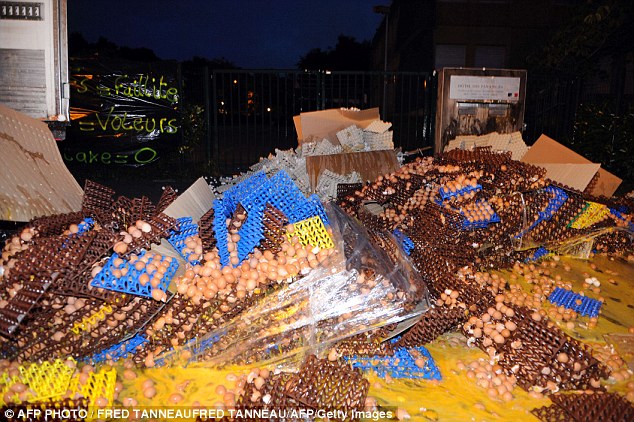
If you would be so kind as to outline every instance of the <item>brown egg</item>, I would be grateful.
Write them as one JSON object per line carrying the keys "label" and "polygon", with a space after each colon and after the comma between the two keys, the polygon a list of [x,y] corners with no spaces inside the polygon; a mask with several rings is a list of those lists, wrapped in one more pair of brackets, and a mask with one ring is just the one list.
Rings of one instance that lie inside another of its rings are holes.
{"label": "brown egg", "polygon": [[162,290],[154,288],[153,290],[152,288],[151,294],[152,298],[157,301],[165,301],[165,296],[166,294]]}
{"label": "brown egg", "polygon": [[157,393],[156,388],[152,386],[147,388],[146,387],[143,391],[143,396],[149,399],[153,398]]}
{"label": "brown egg", "polygon": [[169,403],[173,404],[177,404],[183,401],[184,400],[184,396],[182,394],[178,393],[173,393],[169,396],[168,401]]}
{"label": "brown egg", "polygon": [[115,243],[113,247],[113,251],[118,254],[121,255],[126,253],[128,249],[128,245],[124,242],[120,241],[120,242]]}
{"label": "brown egg", "polygon": [[138,279],[139,283],[144,286],[150,281],[150,278],[148,274],[144,273],[140,275]]}

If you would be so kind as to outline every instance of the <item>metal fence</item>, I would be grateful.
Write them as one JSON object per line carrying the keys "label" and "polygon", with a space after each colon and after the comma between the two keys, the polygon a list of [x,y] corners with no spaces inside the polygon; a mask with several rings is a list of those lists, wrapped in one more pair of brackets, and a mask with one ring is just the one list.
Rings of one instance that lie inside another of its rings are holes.
{"label": "metal fence", "polygon": [[[436,74],[411,72],[332,72],[287,70],[209,70],[204,67],[182,70],[183,105],[199,104],[204,124],[204,129],[193,156],[184,160],[182,167],[194,169],[205,163],[211,164],[214,171],[223,174],[230,174],[242,171],[277,149],[288,149],[297,147],[297,136],[292,117],[304,112],[343,107],[355,107],[361,109],[379,107],[382,119],[393,123],[395,145],[406,151],[433,146],[437,91]],[[523,138],[530,145],[543,133],[559,141],[568,142],[573,138],[574,123],[579,105],[584,99],[583,83],[578,78],[547,75],[528,74]]]}
{"label": "metal fence", "polygon": [[297,146],[297,136],[292,117],[304,112],[344,107],[355,107],[361,109],[380,107],[381,118],[393,124],[395,145],[406,151],[433,145],[433,140],[436,98],[436,77],[430,73],[380,72],[267,71],[254,70],[213,70],[200,69],[183,71],[185,104],[201,104],[207,127],[198,151],[224,175],[242,171],[276,149],[289,149]]}

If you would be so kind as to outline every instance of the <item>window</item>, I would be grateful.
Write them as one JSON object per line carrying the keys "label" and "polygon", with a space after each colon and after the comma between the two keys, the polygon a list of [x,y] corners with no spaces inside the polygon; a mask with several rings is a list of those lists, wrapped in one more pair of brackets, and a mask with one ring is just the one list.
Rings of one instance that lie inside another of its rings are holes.
{"label": "window", "polygon": [[480,68],[480,67],[495,68],[504,68],[505,64],[506,48],[503,46],[476,46],[475,53],[474,66]]}
{"label": "window", "polygon": [[466,45],[459,45],[439,44],[436,45],[435,58],[435,68],[440,69],[444,67],[465,67]]}

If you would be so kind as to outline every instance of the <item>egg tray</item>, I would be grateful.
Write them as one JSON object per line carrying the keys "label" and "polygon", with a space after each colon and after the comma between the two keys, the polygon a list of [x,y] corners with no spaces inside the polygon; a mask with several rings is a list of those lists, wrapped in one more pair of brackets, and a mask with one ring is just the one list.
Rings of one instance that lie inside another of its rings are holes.
{"label": "egg tray", "polygon": [[[258,391],[255,387],[253,382],[244,384],[243,392],[240,396],[236,398],[235,413],[241,415],[239,421],[254,422],[263,422],[267,421],[282,422],[288,422],[297,420],[299,419],[274,417],[270,414],[268,418],[258,418],[255,412],[256,416],[250,417],[250,413],[244,411],[256,409],[261,411],[266,409],[270,411],[275,410],[279,416],[289,414],[294,409],[296,412],[298,408],[302,408],[301,404],[286,396],[285,387],[286,383],[291,379],[292,374],[287,372],[280,372],[276,374],[271,373],[262,387]],[[195,420],[198,422],[235,422],[239,418],[232,418],[228,413],[222,418],[201,418],[200,416]],[[251,400],[255,393],[259,395],[256,400]],[[266,403],[262,398],[267,397]]]}
{"label": "egg tray", "polygon": [[[351,364],[353,368],[358,368],[365,372],[370,371],[375,372],[378,377],[385,378],[388,376],[394,379],[416,379],[441,380],[442,376],[433,358],[427,349],[421,346],[416,347],[396,347],[395,351],[393,356],[352,356],[343,358],[347,363]],[[424,365],[421,367],[416,364],[417,359],[412,355],[411,350],[416,350],[419,358],[425,361]]]}
{"label": "egg tray", "polygon": [[248,214],[247,219],[243,222],[243,226],[239,229],[240,239],[238,242],[238,257],[240,261],[244,260],[260,242],[263,238],[263,228],[262,223],[263,213],[267,203],[269,203],[281,211],[287,216],[297,207],[305,203],[305,199],[303,195],[286,172],[281,170],[260,185],[240,202]]}
{"label": "egg tray", "polygon": [[[51,362],[47,361],[40,363],[35,363],[20,365],[18,369],[21,375],[15,380],[27,385],[28,389],[32,391],[33,396],[28,400],[38,402],[48,399],[60,398],[66,393],[72,376],[75,371],[75,367],[70,367],[66,364],[66,360],[57,359]],[[7,391],[3,391],[3,396],[6,401]],[[76,363],[71,357],[70,362]]]}
{"label": "egg tray", "polygon": [[98,231],[94,237],[82,260],[76,267],[70,268],[71,272],[65,274],[61,277],[50,287],[49,292],[59,295],[81,297],[91,297],[105,300],[110,302],[116,300],[121,299],[121,295],[112,291],[91,287],[90,282],[92,279],[92,266],[106,257],[110,250],[116,238],[115,234],[104,228]]}
{"label": "egg tray", "polygon": [[399,230],[394,228],[393,234],[405,253],[409,256],[414,249],[415,245],[411,238]]}
{"label": "egg tray", "polygon": [[223,200],[230,213],[233,213],[236,209],[237,205],[247,198],[253,191],[257,189],[269,179],[264,172],[256,172],[248,178],[238,183],[228,190],[223,193]]}
{"label": "egg tray", "polygon": [[13,336],[50,286],[57,278],[58,274],[54,273],[52,274],[29,278],[21,281],[22,287],[17,294],[9,299],[5,307],[0,309],[0,334],[7,336]]}
{"label": "egg tray", "polygon": [[634,232],[634,221],[633,223],[631,216],[628,222],[628,220],[626,216],[626,213],[615,209],[614,208],[610,208],[609,210],[610,214],[613,219],[623,221],[627,221],[628,223],[628,228],[629,230]]}
{"label": "egg tray", "polygon": [[329,249],[334,248],[334,243],[323,222],[319,216],[316,216],[294,223],[294,232],[287,234],[289,240],[293,237],[297,236],[301,245],[305,246],[310,245],[314,247],[318,247],[320,249]]}
{"label": "egg tray", "polygon": [[[151,277],[145,268],[141,271],[137,270],[129,261],[123,260],[123,266],[117,269],[127,269],[127,274],[123,275],[119,278],[114,277],[113,270],[116,269],[113,262],[120,257],[115,252],[100,271],[89,284],[93,287],[106,289],[137,296],[142,296],[148,298],[152,298],[152,292],[153,288],[149,282],[143,286],[139,281],[140,275],[145,274]],[[163,275],[160,282],[156,288],[166,292],[172,278],[176,272],[179,265],[177,260],[173,259],[170,263],[168,269]],[[142,251],[138,258],[142,258],[145,255],[146,251]],[[161,261],[165,260],[164,256]]]}
{"label": "egg tray", "polygon": [[[253,305],[262,297],[274,291],[278,287],[278,283],[267,279],[267,282],[258,286],[261,291],[259,294],[251,294],[240,300],[233,301],[233,299],[228,299],[235,297],[236,288],[232,286],[232,290],[226,297],[220,298],[215,298],[212,305],[201,312],[201,316],[194,324],[192,330],[198,337],[202,337],[205,333],[213,331],[226,324]],[[228,305],[227,312],[217,312],[222,305]],[[205,356],[210,357],[214,354],[210,348]]]}
{"label": "egg tray", "polygon": [[420,241],[416,235],[412,233],[410,235],[416,247],[415,251],[412,255],[412,261],[419,271],[428,271],[432,273],[439,268],[446,268],[450,273],[454,273],[460,268],[469,265],[473,265],[477,260],[475,250],[467,245],[451,245],[435,244],[429,241]]}
{"label": "egg tray", "polygon": [[285,239],[285,227],[288,222],[288,220],[284,214],[269,204],[267,204],[262,222],[264,229],[264,238],[262,241],[262,250],[269,250],[273,253],[277,253],[281,250],[281,246]]}
{"label": "egg tray", "polygon": [[418,241],[428,241],[434,244],[456,244],[460,242],[461,236],[461,230],[463,219],[461,215],[454,211],[440,206],[432,202],[428,202],[422,208],[414,209],[410,214],[412,219],[411,229],[409,235],[415,243]]}
{"label": "egg tray", "polygon": [[244,222],[238,233],[240,235],[240,239],[237,244],[238,258],[240,262],[247,258],[252,251],[257,247],[264,238],[264,229],[262,220],[263,216],[256,216],[251,213]]}
{"label": "egg tray", "polygon": [[356,356],[394,356],[394,348],[391,342],[383,341],[383,340],[386,335],[382,329],[376,329],[367,332],[358,334],[347,338],[337,343],[335,347],[337,351],[340,355],[345,357]]}
{"label": "egg tray", "polygon": [[132,356],[137,352],[137,348],[141,346],[141,347],[149,341],[141,334],[137,334],[137,335],[99,352],[86,359],[89,362],[93,364],[98,364],[109,361],[115,362],[121,359],[126,359]]}
{"label": "egg tray", "polygon": [[221,264],[224,267],[229,265],[229,253],[227,248],[228,236],[228,231],[226,223],[226,220],[231,217],[231,214],[225,206],[223,201],[217,199],[213,201],[214,217],[213,223],[216,243]]}
{"label": "egg tray", "polygon": [[554,394],[549,397],[553,404],[531,410],[531,413],[543,422],[576,421],[618,422],[634,420],[634,406],[623,396],[617,393],[599,392],[579,392],[581,393],[563,394]]}
{"label": "egg tray", "polygon": [[530,251],[529,255],[523,260],[526,263],[535,262],[541,260],[541,259],[552,255],[552,253],[543,247],[538,248]]}
{"label": "egg tray", "polygon": [[454,329],[466,320],[466,314],[465,310],[457,307],[451,308],[447,306],[436,306],[427,310],[422,316],[420,320],[401,335],[393,346],[398,347],[415,347],[422,346],[433,341],[441,335]]}
{"label": "egg tray", "polygon": [[198,222],[199,228],[199,236],[201,240],[203,248],[203,251],[211,251],[216,245],[216,239],[214,233],[214,208],[212,207],[202,216]]}
{"label": "egg tray", "polygon": [[142,236],[138,238],[134,238],[130,244],[126,253],[122,254],[122,257],[127,257],[133,254],[140,254],[144,249],[149,250],[152,244],[160,244],[163,238],[167,239],[172,231],[178,230],[178,221],[174,218],[162,213],[145,220],[151,227],[151,232],[142,232]]}
{"label": "egg tray", "polygon": [[329,220],[326,212],[320,199],[316,194],[312,194],[292,210],[288,216],[289,221],[293,223],[304,220],[311,217],[318,216],[321,218],[324,224],[329,225]]}
{"label": "egg tray", "polygon": [[145,197],[131,199],[124,196],[119,196],[112,206],[113,211],[112,215],[114,220],[118,223],[118,227],[123,230],[126,230],[128,226],[133,225],[138,220],[148,220],[156,214],[156,208],[149,198]]}
{"label": "egg tray", "polygon": [[510,152],[494,152],[491,147],[477,147],[476,149],[470,150],[455,149],[444,152],[435,157],[435,161],[440,164],[467,165],[471,163],[475,163],[479,165],[484,165],[488,167],[499,167],[500,165],[512,162]]}
{"label": "egg tray", "polygon": [[305,201],[304,196],[294,183],[288,174],[285,171],[281,170],[264,182],[242,199],[241,203],[250,216],[255,215],[259,220],[267,202],[279,209],[287,215],[297,206]]}
{"label": "egg tray", "polygon": [[563,306],[567,309],[571,309],[580,315],[591,317],[598,317],[602,303],[601,301],[584,296],[569,290],[558,287],[549,295],[548,300],[553,304],[559,306]]}
{"label": "egg tray", "polygon": [[199,235],[198,225],[193,222],[191,217],[181,217],[176,220],[178,224],[178,230],[170,230],[170,236],[166,239],[185,260],[192,265],[196,265],[200,262],[197,260],[190,261],[189,257],[195,252],[191,251],[185,254],[183,251],[186,247],[186,242],[187,238]]}
{"label": "egg tray", "polygon": [[[177,334],[182,332],[184,336],[178,336],[180,345],[185,343],[198,333],[193,330],[186,332],[181,328],[185,325],[194,324],[189,318],[196,318],[196,321],[204,311],[201,305],[196,305],[189,301],[179,294],[175,294],[172,299],[165,304],[160,313],[154,314],[148,322],[145,333],[147,340],[143,347],[135,354],[134,359],[137,361],[144,359],[148,353],[157,348],[168,350],[174,347],[172,340]],[[170,324],[166,323],[161,330],[155,331],[153,326],[156,321],[170,312],[171,311],[174,321]]]}
{"label": "egg tray", "polygon": [[370,232],[390,231],[392,223],[385,218],[374,214],[370,212],[363,206],[358,208],[355,216],[357,217],[366,229]]}
{"label": "egg tray", "polygon": [[345,200],[347,196],[352,195],[357,191],[359,191],[363,188],[364,184],[362,183],[341,183],[337,185],[337,194],[336,198],[337,204]]}
{"label": "egg tray", "polygon": [[103,224],[112,220],[112,216],[111,214],[115,191],[113,189],[87,179],[84,186],[84,195],[82,201],[82,215],[94,217]]}
{"label": "egg tray", "polygon": [[62,234],[64,230],[68,229],[71,224],[77,224],[81,222],[84,216],[81,211],[69,213],[38,217],[30,221],[26,226],[34,229],[36,233],[36,236],[44,237]]}
{"label": "egg tray", "polygon": [[581,229],[589,227],[603,220],[609,216],[610,212],[609,208],[606,205],[590,201],[586,201],[578,214],[571,219],[567,226],[576,229]]}
{"label": "egg tray", "polygon": [[[114,312],[107,315],[105,319],[99,322],[92,330],[70,338],[62,338],[59,342],[52,339],[52,335],[56,330],[71,326],[76,319],[81,318],[84,314],[78,312],[78,317],[65,315],[60,324],[50,325],[50,320],[46,321],[41,319],[29,321],[29,330],[39,334],[31,342],[20,347],[18,351],[14,356],[19,361],[42,361],[65,357],[73,357],[79,360],[119,343],[126,338],[135,334],[146,325],[150,318],[163,307],[164,303],[139,297],[135,297],[131,302],[120,305],[111,304]],[[125,313],[127,318],[118,322],[113,315],[117,313]],[[108,326],[108,321],[112,323],[116,321],[113,327]]]}
{"label": "egg tray", "polygon": [[164,212],[166,208],[174,202],[178,197],[178,193],[170,186],[163,187],[163,191],[155,208],[155,214],[158,214]]}
{"label": "egg tray", "polygon": [[595,250],[599,250],[603,253],[622,254],[627,251],[634,249],[634,238],[631,233],[623,231],[616,231],[611,233],[607,233],[596,237],[594,241]]}
{"label": "egg tray", "polygon": [[298,373],[292,375],[285,385],[285,395],[305,406],[315,409],[337,409],[346,410],[349,415],[353,409],[359,411],[365,408],[365,402],[369,388],[369,382],[358,369],[354,369],[339,361],[332,362],[327,359],[319,359],[313,355],[309,355],[303,363]]}
{"label": "egg tray", "polygon": [[[533,195],[527,195],[525,199],[529,205],[528,206],[527,221],[534,220],[528,227],[524,227],[515,237],[521,237],[527,233],[532,231],[537,225],[543,222],[548,222],[559,210],[566,201],[568,197],[562,190],[549,185],[546,189],[537,192]],[[542,204],[546,197],[546,204],[542,206]]]}
{"label": "egg tray", "polygon": [[[44,420],[46,410],[55,411],[69,410],[69,418],[62,418],[54,419],[51,417],[47,420],[69,422],[84,422],[85,418],[78,418],[81,414],[80,410],[88,411],[89,405],[88,401],[84,398],[78,398],[72,399],[68,398],[63,400],[33,402],[18,404],[13,403],[4,405],[0,407],[0,414],[5,415],[10,409],[14,415],[18,415],[20,411],[23,411],[23,417],[14,419],[26,422],[40,422]],[[35,415],[35,410],[39,410],[39,415]]]}
{"label": "egg tray", "polygon": [[482,190],[482,184],[476,184],[476,186],[467,186],[463,188],[458,189],[454,192],[450,191],[447,187],[442,186],[439,190],[440,200],[445,201],[452,199],[457,199],[463,196],[472,192],[478,192]]}
{"label": "egg tray", "polygon": [[586,186],[584,190],[584,194],[590,194],[596,187],[599,181],[600,177],[600,173],[598,172],[597,172]]}
{"label": "egg tray", "polygon": [[534,227],[530,233],[531,237],[537,242],[544,244],[568,239],[572,237],[578,236],[588,231],[590,229],[578,229],[570,228],[566,222],[571,220],[574,216],[578,214],[584,201],[577,199],[579,198],[570,197],[561,207],[557,213],[552,219],[541,221]]}
{"label": "egg tray", "polygon": [[[508,375],[515,375],[520,386],[526,390],[535,385],[545,387],[548,381],[554,382],[561,390],[593,389],[590,383],[591,379],[607,378],[608,374],[607,368],[592,356],[590,349],[585,345],[570,337],[554,325],[546,320],[536,321],[531,318],[532,311],[524,307],[514,306],[515,314],[512,318],[503,318],[503,322],[509,319],[516,323],[517,327],[502,346],[493,345],[500,356],[499,363]],[[566,353],[571,359],[566,363],[562,363],[557,360],[557,354]],[[521,341],[522,347],[514,350],[511,345],[516,339]],[[576,375],[573,369],[574,362],[580,363],[581,368]],[[545,374],[541,371],[546,367],[550,367],[550,373]],[[476,341],[480,348],[485,349],[480,341]]]}
{"label": "egg tray", "polygon": [[91,231],[83,236],[66,237],[62,235],[40,238],[35,239],[29,248],[17,255],[15,264],[5,282],[13,283],[21,279],[29,278],[33,276],[37,277],[41,274],[49,274],[55,272],[60,276],[70,275],[74,272],[94,239],[97,235],[96,231]]}
{"label": "egg tray", "polygon": [[[69,338],[75,333],[82,336],[86,334],[85,330],[72,330],[76,326],[80,326],[83,319],[85,323],[93,312],[97,312],[104,302],[97,299],[85,299],[85,305],[71,314],[66,314],[64,307],[68,298],[46,292],[40,301],[37,307],[33,308],[20,330],[15,336],[14,341],[17,346],[13,355],[21,360],[27,360],[34,353],[49,349],[53,349],[58,345],[63,344],[66,339],[56,343],[51,337],[55,331],[62,331]],[[64,357],[64,353],[55,357]]]}

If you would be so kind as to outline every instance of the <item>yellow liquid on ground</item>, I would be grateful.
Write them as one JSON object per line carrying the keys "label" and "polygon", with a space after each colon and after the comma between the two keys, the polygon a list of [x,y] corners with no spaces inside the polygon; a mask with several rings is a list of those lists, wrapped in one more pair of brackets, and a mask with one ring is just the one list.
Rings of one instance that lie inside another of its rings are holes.
{"label": "yellow liquid on ground", "polygon": [[[404,409],[413,421],[538,421],[529,410],[552,404],[548,398],[534,399],[517,385],[512,392],[514,398],[509,402],[490,398],[486,390],[477,386],[475,379],[466,378],[466,371],[457,369],[458,360],[467,363],[489,356],[479,349],[466,347],[466,338],[455,332],[445,334],[427,346],[442,374],[442,381],[382,379],[371,373],[367,375],[371,385],[369,395],[375,398],[379,406]],[[552,277],[558,274],[566,281],[572,281],[575,293],[584,290],[584,280],[588,277],[596,277],[601,283],[599,295],[588,291],[587,296],[595,298],[601,297],[605,299],[596,328],[587,329],[588,318],[579,316],[573,329],[568,329],[565,323],[557,323],[567,334],[600,350],[606,347],[604,335],[614,333],[627,335],[629,327],[634,325],[634,301],[630,298],[634,287],[634,265],[620,258],[611,259],[599,255],[590,261],[585,261],[562,257],[554,268],[549,268]],[[215,369],[201,363],[185,367],[160,368],[144,370],[134,381],[126,381],[119,400],[125,397],[135,397],[141,406],[169,406],[171,394],[179,392],[185,397],[179,406],[200,405],[206,407],[212,407],[222,402],[222,398],[215,392],[219,384],[232,389],[236,383],[227,380],[230,374],[249,373],[247,368]],[[147,377],[155,381],[157,393],[152,399],[144,398],[141,387]],[[628,380],[617,382],[611,379],[604,382],[609,391],[625,393]],[[520,277],[518,281],[526,291],[530,291],[530,285]],[[498,272],[508,280],[511,271]],[[613,278],[615,285],[607,280]],[[564,265],[571,267],[567,272]]]}

